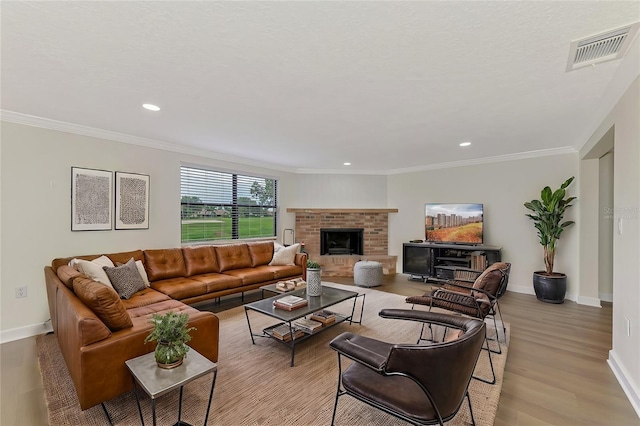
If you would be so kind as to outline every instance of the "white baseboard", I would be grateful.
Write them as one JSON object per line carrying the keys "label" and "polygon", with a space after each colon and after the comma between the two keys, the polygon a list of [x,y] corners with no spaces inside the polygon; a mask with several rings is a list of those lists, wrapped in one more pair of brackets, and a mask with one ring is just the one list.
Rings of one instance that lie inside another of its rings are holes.
{"label": "white baseboard", "polygon": [[535,293],[532,286],[530,285],[526,286],[518,285],[509,285],[507,290],[510,291],[517,293],[528,294],[535,295]]}
{"label": "white baseboard", "polygon": [[601,299],[597,298],[581,296],[578,296],[577,301],[578,305],[579,304],[601,308]]}
{"label": "white baseboard", "polygon": [[22,339],[38,335],[47,333],[53,331],[50,320],[43,323],[39,323],[27,326],[12,329],[3,331],[0,334],[0,343],[4,343]]}
{"label": "white baseboard", "polygon": [[599,293],[599,297],[601,301],[609,302],[613,302],[613,294],[611,293]]}
{"label": "white baseboard", "polygon": [[[564,299],[576,302],[579,304],[597,307],[601,307],[600,299],[596,298],[577,296],[575,294],[571,294],[567,293]],[[508,290],[516,293],[536,295],[532,286],[513,285],[509,285]]]}
{"label": "white baseboard", "polygon": [[638,385],[633,382],[628,372],[621,363],[618,362],[618,358],[613,350],[610,350],[607,362],[614,374],[637,414],[640,419],[640,391]]}

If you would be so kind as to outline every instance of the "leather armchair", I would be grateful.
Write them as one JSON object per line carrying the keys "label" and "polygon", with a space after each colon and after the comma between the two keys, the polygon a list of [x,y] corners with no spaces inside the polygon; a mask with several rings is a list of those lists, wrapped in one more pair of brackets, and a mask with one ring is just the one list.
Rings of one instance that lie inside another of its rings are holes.
{"label": "leather armchair", "polygon": [[[415,321],[460,330],[454,340],[423,345],[415,344],[392,344],[347,332],[340,335],[330,342],[330,347],[338,353],[339,378],[332,420],[332,426],[335,420],[339,396],[349,395],[361,401],[415,425],[443,424],[455,417],[466,397],[468,402],[473,424],[475,424],[468,387],[485,338],[485,323],[476,319],[433,312],[399,309],[384,309],[378,314],[383,318]],[[355,361],[342,372],[342,356]]]}
{"label": "leather armchair", "polygon": [[[506,292],[511,264],[502,262],[498,262],[493,264],[481,273],[474,272],[475,275],[457,279],[446,283],[443,287],[437,288],[423,295],[408,297],[405,302],[409,303],[428,306],[430,311],[434,308],[438,308],[483,320],[487,317],[492,317],[496,333],[495,338],[487,336],[487,349],[493,377],[489,380],[483,378],[475,377],[477,379],[490,384],[495,384],[495,374],[492,363],[491,352],[498,354],[502,353],[496,320],[496,316],[500,314],[503,333],[507,333],[499,309],[498,300]],[[492,349],[489,344],[489,340],[497,342],[497,349]],[[422,340],[432,340],[433,336],[429,339],[423,338],[423,327],[418,342]],[[467,275],[471,271],[463,271]]]}

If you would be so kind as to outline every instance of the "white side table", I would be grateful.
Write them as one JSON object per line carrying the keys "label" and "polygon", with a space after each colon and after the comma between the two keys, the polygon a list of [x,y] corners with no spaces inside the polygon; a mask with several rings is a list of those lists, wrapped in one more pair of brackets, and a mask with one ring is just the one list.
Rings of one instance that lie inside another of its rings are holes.
{"label": "white side table", "polygon": [[187,354],[182,365],[167,371],[157,366],[154,352],[124,362],[133,376],[134,392],[142,425],[144,426],[142,411],[138,396],[137,387],[141,387],[150,397],[152,401],[152,407],[153,425],[156,426],[156,411],[155,403],[157,398],[180,387],[180,393],[177,425],[189,425],[181,421],[183,386],[192,381],[213,371],[213,378],[204,422],[205,426],[208,420],[217,374],[217,365],[191,348]]}

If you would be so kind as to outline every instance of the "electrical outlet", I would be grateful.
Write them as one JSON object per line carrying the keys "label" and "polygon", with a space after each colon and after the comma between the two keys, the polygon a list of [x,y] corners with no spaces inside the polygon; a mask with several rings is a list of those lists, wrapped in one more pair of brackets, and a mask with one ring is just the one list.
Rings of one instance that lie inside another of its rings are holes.
{"label": "electrical outlet", "polygon": [[18,298],[26,298],[27,296],[27,286],[22,286],[24,287],[19,287],[15,288],[15,297]]}

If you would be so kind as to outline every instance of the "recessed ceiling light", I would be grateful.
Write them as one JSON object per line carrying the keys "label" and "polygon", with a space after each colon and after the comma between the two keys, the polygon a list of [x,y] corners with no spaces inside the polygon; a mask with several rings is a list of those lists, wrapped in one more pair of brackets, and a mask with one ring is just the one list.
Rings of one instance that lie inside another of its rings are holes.
{"label": "recessed ceiling light", "polygon": [[144,108],[151,111],[159,111],[160,109],[161,108],[155,105],[146,103],[142,105],[143,107]]}
{"label": "recessed ceiling light", "polygon": [[464,147],[470,146],[471,144],[471,142],[463,142],[459,144],[459,146]]}
{"label": "recessed ceiling light", "polygon": [[343,165],[348,166],[352,165],[351,164],[350,162],[346,162],[344,163],[343,164]]}

